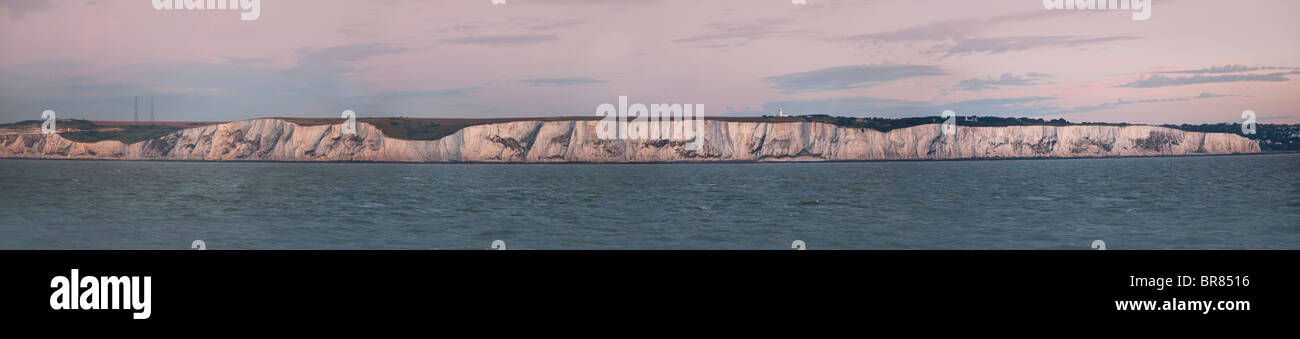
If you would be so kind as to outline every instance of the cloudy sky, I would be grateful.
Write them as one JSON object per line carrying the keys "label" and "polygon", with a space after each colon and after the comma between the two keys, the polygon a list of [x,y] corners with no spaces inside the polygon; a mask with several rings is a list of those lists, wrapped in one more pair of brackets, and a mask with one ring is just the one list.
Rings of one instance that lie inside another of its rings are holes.
{"label": "cloudy sky", "polygon": [[1040,0],[955,1],[903,0],[808,0],[805,6],[786,0],[685,1],[669,0],[507,0],[503,6],[488,0],[262,0],[257,21],[242,21],[238,10],[154,10],[151,0],[0,0],[0,122],[37,119],[43,109],[55,109],[63,119],[131,120],[133,96],[156,97],[160,121],[222,121],[271,116],[332,117],[349,108],[364,116],[457,117],[511,117],[595,115],[595,107],[627,95],[632,102],[704,104],[708,115],[751,116],[777,112],[887,117],[935,115],[948,108],[962,115],[1024,116],[1089,121],[1151,123],[1239,121],[1242,110],[1254,109],[1262,123],[1300,123],[1300,25],[1294,24],[1300,1],[1153,0],[1151,19],[1136,22],[1127,10],[1046,10]]}

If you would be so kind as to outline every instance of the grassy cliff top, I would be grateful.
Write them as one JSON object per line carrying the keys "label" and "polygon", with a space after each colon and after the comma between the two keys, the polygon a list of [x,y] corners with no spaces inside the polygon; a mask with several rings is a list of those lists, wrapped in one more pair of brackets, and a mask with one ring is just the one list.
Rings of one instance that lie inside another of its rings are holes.
{"label": "grassy cliff top", "polygon": [[[57,121],[56,127],[59,131],[59,135],[68,140],[79,142],[96,142],[108,140],[117,140],[128,144],[162,137],[169,134],[182,129],[214,124],[216,122],[104,122],[74,119],[62,119]],[[42,121],[38,120],[29,120],[7,124],[0,124],[0,131],[14,131],[38,134]]]}

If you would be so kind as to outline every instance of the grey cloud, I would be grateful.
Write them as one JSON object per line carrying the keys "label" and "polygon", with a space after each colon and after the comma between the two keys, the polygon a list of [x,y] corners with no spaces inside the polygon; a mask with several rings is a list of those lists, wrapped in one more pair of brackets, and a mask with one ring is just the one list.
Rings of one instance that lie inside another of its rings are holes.
{"label": "grey cloud", "polygon": [[910,27],[898,30],[877,33],[863,34],[841,38],[840,40],[857,41],[876,43],[919,41],[931,41],[954,40],[969,37],[971,24],[977,24],[979,20],[956,20],[952,21],[935,22],[930,24]]}
{"label": "grey cloud", "polygon": [[274,62],[274,60],[267,58],[242,58],[233,57],[224,59],[228,62],[238,64],[269,64]]}
{"label": "grey cloud", "polygon": [[1070,114],[1094,111],[1099,110],[1109,109],[1121,106],[1135,104],[1154,103],[1179,102],[1226,97],[1230,97],[1231,95],[1211,94],[1213,93],[1204,92],[1196,96],[1152,99],[1134,100],[1117,99],[1113,102],[1109,102],[1095,105],[1080,106],[1056,112],[1059,114]]}
{"label": "grey cloud", "polygon": [[493,35],[475,36],[449,39],[441,40],[445,43],[471,45],[481,45],[501,47],[502,46],[511,46],[533,44],[553,41],[557,40],[557,35],[553,34],[516,34],[512,35]]}
{"label": "grey cloud", "polygon": [[1037,96],[970,100],[943,104],[936,103],[932,101],[912,101],[866,97],[853,97],[769,102],[762,104],[763,112],[742,112],[747,115],[772,114],[779,109],[792,114],[827,114],[839,116],[897,118],[940,115],[944,110],[952,110],[962,116],[970,115],[1010,117],[1015,116],[1025,117],[1072,114],[1108,109],[1126,105],[1149,103],[1180,102],[1233,96],[1208,93],[1202,93],[1197,96],[1135,100],[1119,99],[1101,104],[1064,108],[1050,103],[1058,98]]}
{"label": "grey cloud", "polygon": [[1094,37],[1064,36],[1019,36],[1013,37],[966,39],[959,40],[954,43],[937,45],[933,52],[942,53],[947,56],[975,53],[984,53],[993,54],[1005,52],[1016,51],[1047,47],[1073,47],[1091,44],[1137,39],[1136,37],[1118,36]]}
{"label": "grey cloud", "polygon": [[519,18],[515,20],[520,24],[521,28],[531,31],[541,31],[572,27],[581,25],[586,23],[589,21],[582,19],[573,19],[551,20],[535,18]]}
{"label": "grey cloud", "polygon": [[373,95],[364,96],[365,99],[374,100],[395,100],[418,99],[462,98],[467,98],[472,96],[482,89],[481,87],[468,87],[466,88],[461,88],[437,90],[413,91],[398,91],[384,92]]}
{"label": "grey cloud", "polygon": [[792,114],[827,114],[839,116],[896,118],[939,115],[945,110],[952,110],[962,115],[1028,116],[1059,109],[1044,102],[1056,99],[1049,97],[1031,97],[999,98],[972,100],[943,104],[927,101],[912,101],[858,96],[837,98],[767,102],[762,105],[763,112],[746,112],[746,114],[773,114],[779,109]]}
{"label": "grey cloud", "polygon": [[990,54],[1046,47],[1070,47],[1083,45],[1135,39],[1135,37],[1116,36],[1094,37],[1068,36],[1022,36],[987,38],[979,38],[979,32],[983,29],[1005,23],[1033,20],[1050,17],[1052,11],[1032,11],[1005,15],[984,19],[966,19],[939,21],[891,31],[856,35],[835,39],[842,41],[850,41],[880,44],[898,42],[938,42],[934,47],[933,53],[941,53],[948,56],[976,53],[986,53]]}
{"label": "grey cloud", "polygon": [[840,66],[810,71],[763,78],[767,82],[774,88],[789,92],[804,92],[829,91],[871,87],[897,80],[918,77],[945,75],[945,71],[938,66],[920,65],[879,64],[872,65]]}
{"label": "grey cloud", "polygon": [[46,10],[52,8],[51,4],[49,0],[5,0],[0,2],[0,8],[5,8],[9,13],[10,19],[18,19],[23,17],[27,14]]}
{"label": "grey cloud", "polygon": [[[315,47],[298,48],[295,52],[298,61],[294,67],[278,71],[305,83],[312,84],[325,84],[343,81],[348,74],[358,71],[356,62],[379,56],[401,54],[414,50],[412,49],[377,43],[345,45],[321,48]],[[245,63],[244,65],[258,65],[266,66],[270,64]]]}
{"label": "grey cloud", "polygon": [[[480,91],[478,87],[444,89],[432,88],[410,88],[404,91],[378,91],[370,84],[351,76],[336,74],[321,75],[314,72],[289,72],[256,64],[208,63],[152,63],[121,68],[126,81],[98,81],[92,78],[55,77],[57,66],[26,66],[8,70],[0,70],[0,121],[34,120],[42,109],[55,109],[61,117],[105,120],[131,120],[132,96],[156,96],[159,119],[174,121],[218,121],[273,116],[335,116],[344,109],[352,109],[366,117],[412,113],[421,114],[457,114],[450,107],[464,103]],[[438,101],[436,105],[429,105],[428,100]]]}
{"label": "grey cloud", "polygon": [[606,80],[588,78],[536,78],[534,79],[521,79],[519,81],[532,86],[543,86],[552,87],[580,85],[609,82]]}
{"label": "grey cloud", "polygon": [[621,6],[625,5],[640,6],[651,5],[660,3],[662,0],[626,0],[620,1],[598,0],[529,0],[530,3],[549,5],[612,5]]}
{"label": "grey cloud", "polygon": [[1234,64],[1228,64],[1230,65],[1216,66],[1206,68],[1190,70],[1170,71],[1155,72],[1155,73],[1166,74],[1213,74],[1234,73],[1238,73],[1265,70],[1293,70],[1296,68],[1268,66],[1249,66]]}
{"label": "grey cloud", "polygon": [[672,40],[676,42],[706,44],[706,47],[721,47],[735,45],[744,45],[755,40],[769,37],[786,36],[800,33],[803,31],[781,29],[786,25],[786,21],[774,19],[764,19],[762,20],[731,23],[725,22],[716,22],[705,25],[710,31],[693,36]]}
{"label": "grey cloud", "polygon": [[553,19],[541,17],[511,17],[498,20],[482,20],[453,23],[447,23],[430,31],[441,43],[464,45],[479,45],[499,47],[535,44],[554,41],[558,40],[559,36],[553,32],[569,28],[581,26],[591,21],[587,19],[568,18],[564,19]]}
{"label": "grey cloud", "polygon": [[957,40],[973,38],[980,29],[991,27],[999,24],[1045,18],[1049,15],[1048,11],[1030,11],[993,17],[985,19],[965,19],[938,21],[891,31],[854,35],[837,39],[841,40],[867,42],[879,44],[893,42],[926,41],[938,41]]}
{"label": "grey cloud", "polygon": [[365,44],[358,44],[337,46],[324,48],[301,48],[296,51],[299,64],[338,64],[358,61],[377,56],[385,55],[398,54],[411,51],[411,49],[396,47],[391,45],[374,43],[367,43]]}
{"label": "grey cloud", "polygon": [[1237,74],[1215,75],[1198,75],[1183,77],[1174,77],[1157,74],[1142,77],[1130,83],[1117,86],[1118,87],[1141,88],[1150,88],[1176,86],[1210,83],[1243,82],[1285,82],[1291,80],[1285,76],[1289,73],[1283,72],[1263,74]]}
{"label": "grey cloud", "polygon": [[955,85],[954,89],[968,91],[979,91],[999,88],[1005,86],[1029,86],[1042,84],[1044,80],[1050,78],[1050,75],[1033,72],[1022,75],[1017,75],[1009,73],[1004,73],[1000,77],[995,79],[990,77],[985,79],[975,78],[962,80]]}

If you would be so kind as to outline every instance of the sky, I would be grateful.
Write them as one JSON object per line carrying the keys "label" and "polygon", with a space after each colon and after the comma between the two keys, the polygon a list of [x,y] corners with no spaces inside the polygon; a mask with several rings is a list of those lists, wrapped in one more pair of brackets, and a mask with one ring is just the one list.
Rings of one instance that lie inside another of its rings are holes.
{"label": "sky", "polygon": [[149,96],[155,98],[159,121],[226,121],[265,117],[338,117],[343,110],[354,110],[359,117],[390,116],[456,118],[568,116],[595,116],[597,107],[626,95],[632,103],[704,104],[708,116],[754,116],[778,113],[873,117],[935,116],[948,109],[957,114],[1153,124],[1239,122],[1243,110],[1254,110],[1260,123],[1300,123],[1300,25],[1294,24],[1300,1],[1152,0],[1149,19],[1135,21],[1130,10],[1048,10],[1041,0],[806,0],[807,5],[788,0],[691,1],[687,0],[504,0],[502,5],[490,0],[260,0],[257,20],[241,20],[241,10],[158,10],[150,0],[0,0],[0,123],[38,119],[45,108],[57,111],[60,119],[132,120],[134,96],[142,96],[142,116],[147,116]]}

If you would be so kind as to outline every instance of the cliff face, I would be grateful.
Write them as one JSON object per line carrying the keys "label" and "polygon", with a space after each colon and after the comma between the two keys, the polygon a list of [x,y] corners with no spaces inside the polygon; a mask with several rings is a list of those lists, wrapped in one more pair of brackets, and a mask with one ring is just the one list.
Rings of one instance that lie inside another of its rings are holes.
{"label": "cliff face", "polygon": [[1190,132],[1154,126],[1068,126],[958,127],[957,135],[943,135],[938,124],[912,127],[885,132],[837,127],[829,124],[808,122],[774,123],[706,121],[703,149],[687,151],[684,142],[663,140],[603,140],[596,138],[596,121],[525,121],[471,126],[443,139],[427,141],[388,138],[372,125],[357,122],[357,135],[342,135],[339,125],[302,126],[276,119],[257,119],[185,129],[161,138],[130,144],[114,141],[79,144],[56,135],[26,134],[0,135],[0,158],[237,161],[241,160],[280,161],[481,162],[669,162],[866,160],[1129,156],[1253,153],[1261,151],[1257,142],[1232,134]]}

